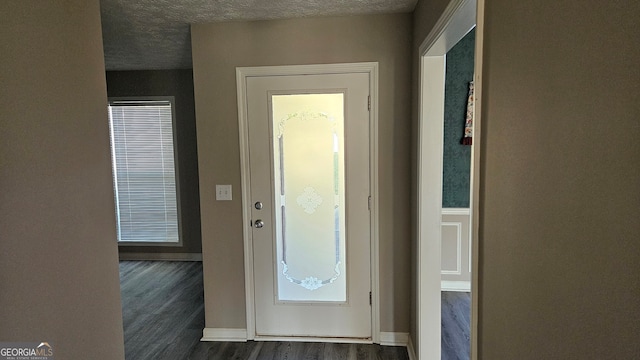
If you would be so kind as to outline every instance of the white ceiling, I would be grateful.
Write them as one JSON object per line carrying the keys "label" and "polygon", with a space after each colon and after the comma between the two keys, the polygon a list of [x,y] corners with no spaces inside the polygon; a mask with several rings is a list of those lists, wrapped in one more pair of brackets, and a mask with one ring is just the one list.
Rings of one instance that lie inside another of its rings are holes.
{"label": "white ceiling", "polygon": [[321,16],[409,12],[413,10],[417,0],[101,0],[101,9],[106,70],[132,70],[183,69],[192,67],[191,57],[190,24],[238,20],[263,20]]}

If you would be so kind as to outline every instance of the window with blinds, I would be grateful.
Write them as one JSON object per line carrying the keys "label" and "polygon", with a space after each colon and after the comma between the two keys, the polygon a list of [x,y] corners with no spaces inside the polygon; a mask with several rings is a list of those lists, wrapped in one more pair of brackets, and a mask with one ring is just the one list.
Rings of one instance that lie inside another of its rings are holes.
{"label": "window with blinds", "polygon": [[115,201],[116,209],[118,241],[122,243],[180,243],[178,221],[173,123],[173,98],[164,98],[145,100],[109,100],[109,114]]}

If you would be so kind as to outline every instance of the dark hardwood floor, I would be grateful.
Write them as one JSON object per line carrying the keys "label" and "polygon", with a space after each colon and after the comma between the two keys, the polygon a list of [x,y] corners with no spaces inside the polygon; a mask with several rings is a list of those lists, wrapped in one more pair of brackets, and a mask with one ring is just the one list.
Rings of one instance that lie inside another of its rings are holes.
{"label": "dark hardwood floor", "polygon": [[125,360],[166,359],[184,359],[199,342],[204,326],[204,311],[202,266],[200,262],[134,261],[120,261],[120,281],[123,312]]}
{"label": "dark hardwood floor", "polygon": [[442,327],[441,338],[442,360],[468,360],[470,357],[470,293],[464,292],[442,292],[441,301],[441,319]]}
{"label": "dark hardwood floor", "polygon": [[[120,278],[123,314],[126,360],[229,360],[297,360],[302,359],[315,360],[409,360],[405,347],[382,346],[375,344],[349,344],[286,342],[258,342],[250,341],[245,343],[223,342],[200,342],[204,321],[202,266],[201,262],[133,261],[120,261]],[[443,359],[468,360],[469,336],[468,293],[448,293],[443,293],[442,301],[443,335],[442,341]]]}
{"label": "dark hardwood floor", "polygon": [[408,360],[407,348],[401,347],[382,346],[375,344],[347,344],[303,342],[258,342],[251,341],[244,343],[214,342],[199,343],[187,359],[197,360],[202,359],[220,360],[224,359],[253,360],[279,360],[283,359],[292,360],[398,360]]}

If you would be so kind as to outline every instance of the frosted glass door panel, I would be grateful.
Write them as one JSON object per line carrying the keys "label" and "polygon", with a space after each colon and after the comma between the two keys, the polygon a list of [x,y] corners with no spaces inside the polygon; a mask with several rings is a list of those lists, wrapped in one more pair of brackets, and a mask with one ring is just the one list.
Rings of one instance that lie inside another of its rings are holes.
{"label": "frosted glass door panel", "polygon": [[345,254],[344,137],[344,94],[340,93],[319,94],[271,95],[271,103],[273,131],[275,221],[277,269],[277,300],[283,302],[292,301],[315,302],[347,302]]}
{"label": "frosted glass door panel", "polygon": [[241,89],[246,86],[246,103],[239,107],[240,114],[247,114],[244,141],[246,156],[244,164],[249,166],[249,196],[243,200],[247,227],[251,226],[249,243],[252,256],[256,339],[297,337],[300,341],[312,338],[372,339],[372,307],[369,300],[371,289],[371,214],[368,206],[371,193],[370,140],[372,121],[368,106],[372,74],[367,72],[333,73],[334,68],[328,65],[327,74],[306,74],[324,65],[291,69],[305,73],[296,75],[242,76],[237,83]]}

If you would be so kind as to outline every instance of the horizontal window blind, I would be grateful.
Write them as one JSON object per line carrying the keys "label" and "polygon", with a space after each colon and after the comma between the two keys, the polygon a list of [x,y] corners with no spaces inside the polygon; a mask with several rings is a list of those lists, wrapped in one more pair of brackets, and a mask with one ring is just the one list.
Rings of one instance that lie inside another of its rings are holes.
{"label": "horizontal window blind", "polygon": [[114,185],[117,221],[118,241],[123,242],[179,242],[174,155],[172,106],[170,101],[110,101],[109,107]]}

